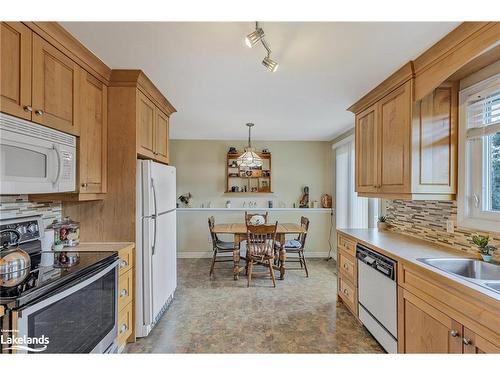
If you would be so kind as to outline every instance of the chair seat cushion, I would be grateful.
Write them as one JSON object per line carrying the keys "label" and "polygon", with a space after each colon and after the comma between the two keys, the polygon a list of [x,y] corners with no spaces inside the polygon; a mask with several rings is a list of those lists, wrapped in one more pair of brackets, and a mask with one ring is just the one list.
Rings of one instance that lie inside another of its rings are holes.
{"label": "chair seat cushion", "polygon": [[[285,248],[296,249],[298,249],[302,248],[302,245],[300,241],[296,240],[287,240],[284,245]],[[281,248],[281,243],[277,242],[275,244],[275,248],[277,248],[277,249]]]}
{"label": "chair seat cushion", "polygon": [[216,244],[217,248],[225,250],[230,250],[235,248],[235,246],[234,242],[232,242],[220,241],[220,240],[216,242]]}

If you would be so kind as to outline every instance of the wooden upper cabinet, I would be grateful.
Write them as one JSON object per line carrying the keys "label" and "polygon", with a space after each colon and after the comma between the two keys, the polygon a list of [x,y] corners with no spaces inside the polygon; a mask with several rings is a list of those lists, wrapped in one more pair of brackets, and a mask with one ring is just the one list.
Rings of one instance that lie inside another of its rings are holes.
{"label": "wooden upper cabinet", "polygon": [[33,112],[32,119],[33,121],[52,128],[75,135],[79,135],[79,111],[78,107],[79,103],[80,83],[80,76],[82,69],[73,61],[49,43],[37,35],[33,35],[33,51],[32,102]]}
{"label": "wooden upper cabinet", "polygon": [[80,193],[106,193],[107,143],[107,87],[102,83],[86,72],[82,73],[81,86],[80,115],[81,121],[79,163],[79,186],[78,188]]}
{"label": "wooden upper cabinet", "polygon": [[376,192],[378,188],[378,174],[377,169],[378,155],[377,151],[378,147],[377,136],[377,115],[376,106],[372,106],[367,109],[356,116],[355,146],[356,150],[356,191],[361,192]]}
{"label": "wooden upper cabinet", "polygon": [[155,120],[155,124],[156,128],[155,135],[155,147],[156,159],[162,162],[167,163],[169,162],[169,151],[168,147],[169,139],[169,117],[156,107]]}
{"label": "wooden upper cabinet", "polygon": [[31,30],[21,23],[17,22],[1,22],[0,28],[0,111],[15,116],[30,120],[32,116],[31,93],[31,65],[32,34]]}
{"label": "wooden upper cabinet", "polygon": [[378,104],[379,108],[379,166],[378,170],[379,174],[379,191],[383,193],[410,193],[410,133],[411,111],[411,81],[409,81],[383,98]]}
{"label": "wooden upper cabinet", "polygon": [[458,83],[445,83],[419,101],[414,104],[412,127],[414,149],[413,168],[413,190],[417,193],[436,193],[452,195],[456,193],[457,179],[457,137],[458,121],[457,117],[458,111]]}
{"label": "wooden upper cabinet", "polygon": [[462,326],[442,312],[400,287],[399,292],[399,308],[400,320],[398,323],[398,353],[462,353]]}
{"label": "wooden upper cabinet", "polygon": [[153,102],[145,95],[141,91],[137,91],[137,153],[146,157],[154,158],[156,145],[155,146],[156,120],[156,112],[157,110]]}

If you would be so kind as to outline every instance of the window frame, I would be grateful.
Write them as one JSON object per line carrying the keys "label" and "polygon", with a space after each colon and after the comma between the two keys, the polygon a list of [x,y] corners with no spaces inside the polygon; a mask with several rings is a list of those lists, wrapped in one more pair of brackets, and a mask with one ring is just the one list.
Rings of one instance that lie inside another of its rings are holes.
{"label": "window frame", "polygon": [[[500,86],[500,73],[492,76],[465,89],[460,91],[459,96],[459,120],[458,171],[457,223],[457,225],[464,228],[485,231],[500,232],[500,212],[489,211],[485,210],[486,199],[484,199],[487,193],[488,188],[486,180],[490,177],[485,172],[486,164],[485,160],[488,146],[484,141],[484,137],[469,141],[467,139],[467,103],[470,97],[495,86]],[[479,192],[478,204],[474,197],[474,192]]]}

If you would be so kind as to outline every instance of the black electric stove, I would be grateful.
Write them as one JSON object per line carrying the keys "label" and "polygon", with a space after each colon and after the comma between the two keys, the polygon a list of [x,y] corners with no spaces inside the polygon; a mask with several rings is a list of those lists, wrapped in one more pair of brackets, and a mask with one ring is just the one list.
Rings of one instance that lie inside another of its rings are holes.
{"label": "black electric stove", "polygon": [[[76,264],[66,266],[59,264],[58,259],[68,253],[73,254],[71,247],[67,247],[61,252],[51,252],[45,253],[44,258],[55,260],[51,263],[44,261],[44,265],[41,264],[42,255],[39,229],[40,223],[39,218],[35,217],[31,218],[11,220],[1,223],[0,228],[2,245],[8,246],[21,241],[17,246],[29,254],[31,261],[31,268],[29,274],[16,285],[8,287],[0,285],[0,304],[12,309],[20,307],[35,301],[42,297],[46,297],[76,283],[87,275],[107,266],[118,259],[117,252],[77,252],[79,259]],[[6,249],[1,252],[10,251]],[[16,231],[18,235],[12,231]]]}
{"label": "black electric stove", "polygon": [[[78,253],[80,258],[78,263],[72,266],[66,267],[62,267],[55,262],[50,266],[41,266],[40,261],[42,252],[30,254],[32,263],[30,272],[23,281],[16,285],[11,287],[0,287],[0,303],[5,305],[11,309],[20,307],[37,300],[42,297],[45,298],[55,293],[76,283],[90,273],[105,267],[119,258],[116,252],[82,252]],[[55,255],[54,259],[56,259],[60,253],[56,252],[51,252],[50,256]]]}

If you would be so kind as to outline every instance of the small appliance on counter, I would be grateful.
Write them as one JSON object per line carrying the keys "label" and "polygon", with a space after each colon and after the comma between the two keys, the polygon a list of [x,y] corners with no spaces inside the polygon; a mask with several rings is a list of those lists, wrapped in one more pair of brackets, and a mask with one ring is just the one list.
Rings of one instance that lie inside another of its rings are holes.
{"label": "small appliance on counter", "polygon": [[[42,250],[43,223],[40,216],[32,216],[0,220],[1,249],[0,254],[0,305],[6,310],[0,320],[3,340],[0,344],[0,353],[112,353],[117,351],[118,285],[118,267],[119,261],[117,252],[48,252],[47,260],[52,259],[52,262],[42,263],[45,254]],[[13,327],[17,330],[16,337],[47,338],[48,341],[33,340],[23,345],[11,346]]]}

